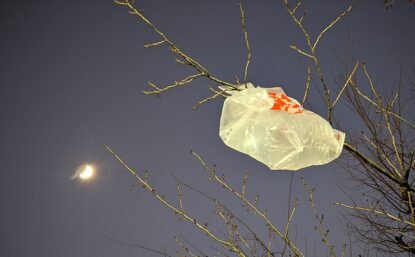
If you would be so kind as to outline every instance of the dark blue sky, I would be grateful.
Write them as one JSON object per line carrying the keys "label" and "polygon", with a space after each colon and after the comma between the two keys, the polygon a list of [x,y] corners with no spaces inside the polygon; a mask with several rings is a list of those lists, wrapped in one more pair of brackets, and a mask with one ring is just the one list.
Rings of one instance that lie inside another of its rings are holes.
{"label": "dark blue sky", "polygon": [[[210,241],[190,225],[181,223],[146,192],[130,188],[134,180],[104,148],[102,144],[109,144],[137,170],[150,169],[150,179],[160,190],[176,202],[175,185],[170,172],[196,187],[224,198],[227,203],[239,210],[237,201],[208,180],[200,166],[188,150],[193,149],[211,163],[215,163],[237,187],[246,170],[251,174],[248,192],[253,196],[259,192],[262,198],[260,206],[269,210],[270,216],[282,229],[287,213],[287,198],[290,173],[270,171],[260,163],[225,146],[217,136],[222,100],[209,103],[196,112],[191,110],[195,103],[209,94],[210,81],[199,80],[186,87],[168,92],[159,99],[141,94],[150,80],[162,85],[181,79],[193,71],[176,64],[167,48],[144,49],[142,45],[158,39],[154,33],[135,17],[130,16],[124,8],[115,6],[111,1],[1,1],[0,6],[0,115],[1,119],[0,148],[0,256],[157,256],[143,250],[125,246],[103,239],[107,237],[169,251],[172,255],[177,248],[172,237],[181,233],[199,246],[209,250]],[[392,88],[398,79],[400,64],[410,71],[415,59],[415,6],[399,0],[391,10],[384,10],[383,1],[359,1],[352,12],[325,36],[318,49],[325,74],[332,88],[336,88],[331,77],[343,72],[344,64],[352,65],[354,60],[363,60],[379,85]],[[178,1],[146,0],[137,1],[147,16],[183,50],[199,61],[218,77],[233,82],[236,76],[243,77],[246,54],[240,23],[238,1]],[[307,60],[290,49],[289,44],[305,45],[302,35],[290,19],[281,1],[251,0],[244,3],[252,53],[249,80],[257,85],[268,86],[282,85],[288,96],[301,99],[305,80]],[[292,230],[296,224],[299,244],[303,249],[306,236],[310,255],[315,247],[318,257],[325,251],[313,229],[315,223],[300,181],[301,175],[316,189],[317,206],[326,214],[333,241],[339,250],[346,239],[338,223],[339,209],[331,204],[336,200],[348,200],[336,186],[340,169],[335,163],[326,166],[307,168],[294,174],[294,194],[301,202]],[[327,24],[349,5],[349,1],[326,1],[305,1],[309,13],[305,23],[313,37]],[[185,207],[193,215],[211,220],[213,225],[222,223],[211,216],[212,206],[185,191]],[[96,180],[86,183],[70,180],[71,174],[84,162],[94,163],[98,169]],[[320,114],[325,114],[316,91],[311,96],[313,109]],[[339,118],[345,129],[354,128],[353,118],[342,114],[340,108]]]}

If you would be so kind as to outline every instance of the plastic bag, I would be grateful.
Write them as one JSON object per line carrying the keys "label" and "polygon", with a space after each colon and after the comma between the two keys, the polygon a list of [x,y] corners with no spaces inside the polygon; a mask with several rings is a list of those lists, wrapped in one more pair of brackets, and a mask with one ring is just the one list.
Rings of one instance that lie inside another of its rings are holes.
{"label": "plastic bag", "polygon": [[280,87],[270,88],[255,87],[249,83],[238,87],[246,89],[239,91],[233,91],[225,100],[222,111],[219,134],[224,143],[234,149],[250,156],[263,163],[273,170],[297,170],[309,166],[325,164],[337,158],[341,153],[345,138],[345,134],[332,128],[327,120],[312,112],[304,109],[295,99],[288,97]]}

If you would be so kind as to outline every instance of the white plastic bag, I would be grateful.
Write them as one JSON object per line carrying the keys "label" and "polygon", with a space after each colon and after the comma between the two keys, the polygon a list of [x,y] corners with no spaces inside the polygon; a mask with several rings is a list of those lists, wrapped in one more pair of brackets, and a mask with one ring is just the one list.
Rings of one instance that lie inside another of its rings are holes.
{"label": "white plastic bag", "polygon": [[297,170],[309,166],[325,164],[337,158],[341,153],[345,138],[345,134],[332,128],[328,122],[317,114],[302,108],[300,104],[294,99],[286,96],[284,92],[280,87],[270,88],[253,87],[249,82],[243,91],[232,91],[232,95],[227,97],[224,103],[221,118],[219,135],[225,144],[238,151],[247,154],[266,165],[273,170]]}

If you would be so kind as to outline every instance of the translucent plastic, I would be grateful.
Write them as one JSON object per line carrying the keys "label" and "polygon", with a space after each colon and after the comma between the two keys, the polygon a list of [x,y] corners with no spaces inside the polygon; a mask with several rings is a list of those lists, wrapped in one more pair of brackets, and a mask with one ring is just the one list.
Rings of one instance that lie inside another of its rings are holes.
{"label": "translucent plastic", "polygon": [[224,143],[234,149],[250,156],[263,163],[273,170],[296,170],[310,166],[326,164],[337,158],[341,153],[345,138],[345,134],[332,128],[327,120],[312,112],[304,109],[295,99],[288,97],[280,87],[270,88],[253,87],[249,82],[243,91],[233,91],[232,95],[227,97],[224,103],[221,117],[219,134]]}

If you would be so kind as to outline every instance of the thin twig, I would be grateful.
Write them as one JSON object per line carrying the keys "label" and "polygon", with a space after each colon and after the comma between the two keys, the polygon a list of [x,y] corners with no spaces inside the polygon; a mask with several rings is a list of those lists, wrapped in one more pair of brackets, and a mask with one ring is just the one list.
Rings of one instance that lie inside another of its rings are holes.
{"label": "thin twig", "polygon": [[303,108],[305,103],[305,102],[307,98],[309,90],[311,79],[311,69],[309,64],[307,67],[307,76],[306,85],[303,98],[302,103]]}
{"label": "thin twig", "polygon": [[208,88],[214,93],[214,94],[203,99],[196,103],[194,107],[191,109],[196,110],[198,110],[202,105],[219,97],[219,96],[226,97],[226,95],[224,95],[224,92],[226,92],[226,90],[216,90],[211,87]]}
{"label": "thin twig", "polygon": [[332,105],[333,109],[335,105],[340,98],[345,89],[352,79],[356,72],[359,65],[359,62],[357,62],[353,69],[353,70],[349,75],[345,83],[344,84],[344,85],[337,96]]}
{"label": "thin twig", "polygon": [[335,204],[343,207],[356,210],[369,212],[385,216],[393,220],[405,223],[406,224],[413,226],[415,226],[415,223],[405,220],[402,218],[397,217],[391,214],[384,211],[380,211],[372,208],[367,208],[355,206],[353,206],[338,202],[335,202]]}
{"label": "thin twig", "polygon": [[104,235],[102,235],[103,238],[110,241],[123,245],[125,245],[131,247],[139,248],[152,252],[159,254],[166,257],[172,257],[172,256],[166,253],[159,250],[157,250],[141,245],[131,243],[117,240],[106,236]]}
{"label": "thin twig", "polygon": [[334,20],[324,29],[320,32],[313,46],[313,50],[314,49],[318,46],[317,45],[324,34],[330,29],[341,19],[346,15],[352,10],[353,4],[352,4],[342,13]]}
{"label": "thin twig", "polygon": [[294,45],[290,45],[289,47],[294,50],[298,52],[298,53],[314,60],[315,57],[311,54],[308,53],[298,48],[298,47]]}
{"label": "thin twig", "polygon": [[314,189],[310,188],[303,178],[302,177],[302,182],[305,189],[308,193],[309,201],[314,214],[318,223],[316,227],[316,229],[321,235],[323,237],[322,240],[327,247],[329,251],[330,256],[332,257],[336,257],[336,254],[334,250],[334,245],[330,244],[328,236],[329,230],[325,230],[323,226],[323,222],[324,218],[323,214],[319,215],[316,208],[314,200]]}
{"label": "thin twig", "polygon": [[146,44],[145,43],[144,48],[149,48],[161,45],[167,41],[164,40],[159,41],[154,43]]}
{"label": "thin twig", "polygon": [[367,96],[361,92],[359,88],[357,87],[353,81],[350,81],[350,85],[352,85],[352,88],[363,98],[368,102],[377,108],[381,111],[390,115],[393,116],[401,121],[406,124],[413,129],[415,129],[415,125],[399,115],[391,111],[386,109],[378,103],[375,102]]}
{"label": "thin twig", "polygon": [[244,72],[244,82],[247,83],[248,69],[250,63],[251,57],[251,52],[249,43],[248,34],[246,28],[246,20],[243,7],[242,0],[241,0],[239,5],[240,9],[241,22],[242,28],[244,35],[245,43],[247,51],[247,59]]}
{"label": "thin twig", "polygon": [[159,94],[168,90],[179,86],[183,86],[191,82],[195,79],[201,76],[205,76],[201,73],[197,74],[191,75],[179,81],[175,81],[172,85],[167,86],[163,88],[160,88],[153,83],[149,81],[149,85],[156,89],[152,91],[149,91],[143,90],[143,93],[147,95],[150,94]]}

